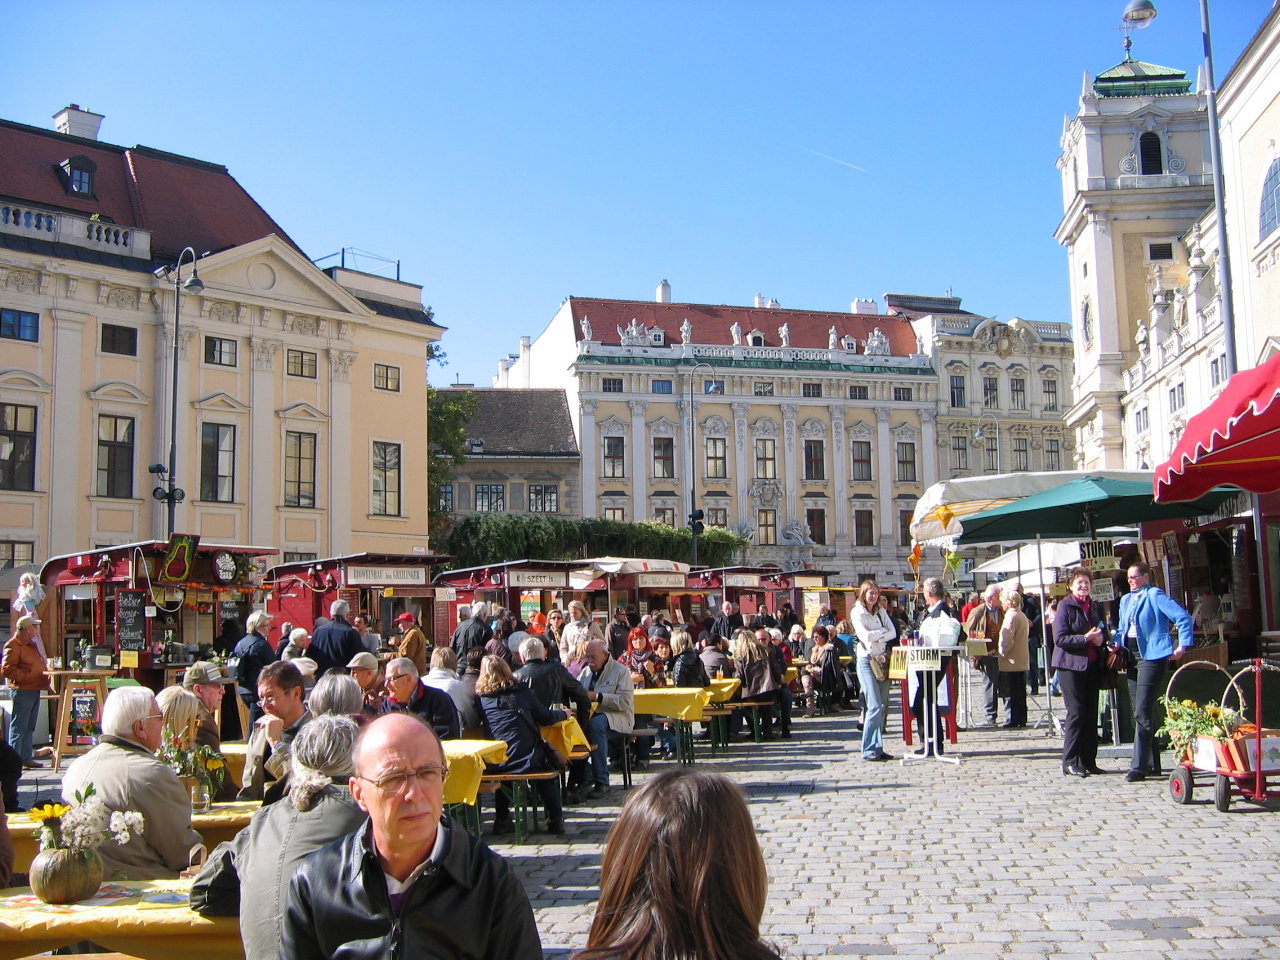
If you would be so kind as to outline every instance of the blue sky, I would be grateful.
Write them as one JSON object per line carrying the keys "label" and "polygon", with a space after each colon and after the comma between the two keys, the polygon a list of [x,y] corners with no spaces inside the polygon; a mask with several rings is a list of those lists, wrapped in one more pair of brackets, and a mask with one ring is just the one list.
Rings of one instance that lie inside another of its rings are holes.
{"label": "blue sky", "polygon": [[[43,127],[69,101],[103,114],[102,140],[129,145],[140,143],[225,164],[312,258],[352,246],[402,261],[403,279],[419,282],[446,334],[447,365],[432,380],[489,383],[499,357],[516,349],[521,334],[537,335],[568,295],[647,299],[665,277],[677,301],[748,304],[757,292],[795,308],[847,310],[852,299],[894,292],[961,295],[966,308],[988,315],[1058,321],[1068,318],[1065,254],[1051,237],[1062,210],[1056,159],[1063,112],[1074,113],[1084,70],[1098,73],[1121,60],[1120,0],[728,3],[243,3],[8,3],[4,17],[11,68],[0,86],[0,117]],[[1158,0],[1159,18],[1134,36],[1134,57],[1194,72],[1202,52],[1195,0]],[[1214,0],[1216,68],[1221,79],[1270,9],[1266,0]]]}

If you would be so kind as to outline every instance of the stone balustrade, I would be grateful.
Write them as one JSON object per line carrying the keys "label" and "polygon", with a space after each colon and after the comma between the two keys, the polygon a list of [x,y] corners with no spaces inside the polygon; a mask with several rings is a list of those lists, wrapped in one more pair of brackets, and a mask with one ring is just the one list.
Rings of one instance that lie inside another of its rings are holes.
{"label": "stone balustrade", "polygon": [[66,213],[52,212],[17,203],[0,203],[0,232],[30,237],[51,242],[116,253],[123,256],[149,260],[151,255],[149,231]]}

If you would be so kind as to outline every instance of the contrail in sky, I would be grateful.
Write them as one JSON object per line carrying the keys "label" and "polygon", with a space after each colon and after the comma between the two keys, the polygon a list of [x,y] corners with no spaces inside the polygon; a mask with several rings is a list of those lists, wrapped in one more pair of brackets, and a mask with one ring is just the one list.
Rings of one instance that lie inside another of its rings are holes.
{"label": "contrail in sky", "polygon": [[856,170],[863,172],[867,172],[864,168],[847,162],[804,146],[786,141],[780,141],[786,144],[793,147]]}

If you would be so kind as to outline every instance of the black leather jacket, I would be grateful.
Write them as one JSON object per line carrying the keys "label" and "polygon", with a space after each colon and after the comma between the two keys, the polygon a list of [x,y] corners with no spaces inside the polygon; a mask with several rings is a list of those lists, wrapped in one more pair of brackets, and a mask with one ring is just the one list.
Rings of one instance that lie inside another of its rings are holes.
{"label": "black leather jacket", "polygon": [[673,682],[676,687],[706,687],[710,685],[706,670],[699,656],[693,650],[686,650],[674,658],[673,673]]}
{"label": "black leather jacket", "polygon": [[428,867],[411,887],[398,915],[394,912],[379,859],[372,849],[371,824],[320,849],[300,863],[291,883],[281,931],[280,957],[292,960],[321,960],[339,956],[349,960],[540,960],[543,955],[534,915],[520,880],[504,860],[463,829],[450,825],[447,847],[441,861]]}
{"label": "black leather jacket", "polygon": [[528,660],[513,676],[526,683],[539,703],[548,708],[558,704],[574,705],[580,724],[585,724],[591,717],[590,699],[586,690],[559,661],[541,660]]}

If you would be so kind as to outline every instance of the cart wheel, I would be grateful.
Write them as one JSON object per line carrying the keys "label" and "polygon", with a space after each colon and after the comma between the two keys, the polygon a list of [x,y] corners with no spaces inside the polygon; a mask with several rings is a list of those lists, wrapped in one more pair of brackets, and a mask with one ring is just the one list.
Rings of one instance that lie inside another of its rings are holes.
{"label": "cart wheel", "polygon": [[1226,812],[1230,809],[1232,790],[1232,782],[1230,778],[1224,775],[1219,774],[1215,776],[1214,797],[1215,808],[1220,812]]}
{"label": "cart wheel", "polygon": [[1188,804],[1192,802],[1193,782],[1191,771],[1180,765],[1176,765],[1171,772],[1168,785],[1169,795],[1174,802],[1180,804]]}

